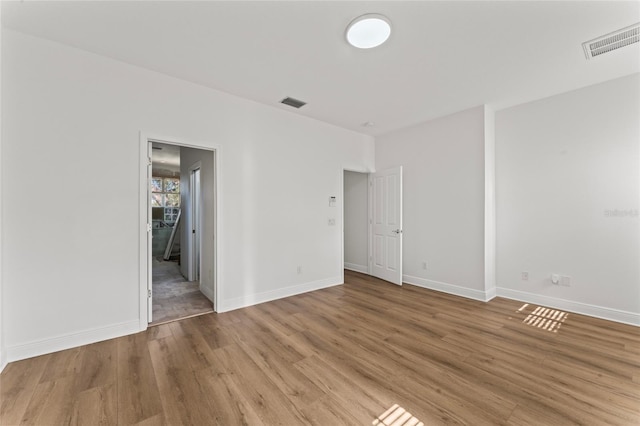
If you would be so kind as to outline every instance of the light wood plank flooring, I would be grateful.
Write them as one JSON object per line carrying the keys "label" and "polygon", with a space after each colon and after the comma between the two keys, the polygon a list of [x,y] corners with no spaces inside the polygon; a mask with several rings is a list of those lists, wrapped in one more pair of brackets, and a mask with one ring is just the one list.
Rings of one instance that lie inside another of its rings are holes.
{"label": "light wood plank flooring", "polygon": [[153,321],[150,325],[157,325],[178,319],[185,318],[206,313],[213,312],[213,307],[211,302],[199,291],[199,281],[194,281],[190,282],[185,279],[180,272],[179,265],[175,262],[153,259],[152,270],[153,305]]}
{"label": "light wood plank flooring", "polygon": [[346,284],[223,314],[210,314],[157,326],[142,333],[9,364],[0,377],[0,424],[163,425],[302,425],[369,425],[396,403],[426,425],[455,424],[484,425],[640,425],[640,329],[570,313],[555,332],[537,326],[531,319],[523,323],[535,308],[518,302],[498,298],[486,304],[409,286],[398,287],[357,273],[346,272]]}

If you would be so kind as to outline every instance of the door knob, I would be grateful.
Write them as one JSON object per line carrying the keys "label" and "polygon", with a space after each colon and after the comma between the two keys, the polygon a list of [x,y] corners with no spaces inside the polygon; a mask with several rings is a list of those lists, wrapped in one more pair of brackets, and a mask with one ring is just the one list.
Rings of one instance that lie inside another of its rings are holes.
{"label": "door knob", "polygon": [[402,230],[400,229],[395,229],[397,230],[392,230],[393,233],[400,234],[402,233]]}

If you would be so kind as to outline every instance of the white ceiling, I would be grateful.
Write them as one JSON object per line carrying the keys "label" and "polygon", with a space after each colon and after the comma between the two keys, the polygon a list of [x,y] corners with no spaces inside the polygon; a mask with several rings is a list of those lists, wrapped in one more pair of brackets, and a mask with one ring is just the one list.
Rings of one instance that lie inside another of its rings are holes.
{"label": "white ceiling", "polygon": [[[640,71],[639,43],[587,61],[580,43],[640,21],[640,2],[545,1],[531,2],[322,1],[141,2],[26,2],[2,2],[2,18],[4,27],[46,38],[347,128],[363,133],[376,135],[485,103],[500,108],[540,98],[634,73]],[[392,21],[392,35],[387,43],[376,49],[358,50],[345,43],[344,30],[353,17],[366,13],[382,13]],[[288,95],[309,103],[298,111],[277,103]],[[372,127],[362,127],[367,120],[376,124]]]}

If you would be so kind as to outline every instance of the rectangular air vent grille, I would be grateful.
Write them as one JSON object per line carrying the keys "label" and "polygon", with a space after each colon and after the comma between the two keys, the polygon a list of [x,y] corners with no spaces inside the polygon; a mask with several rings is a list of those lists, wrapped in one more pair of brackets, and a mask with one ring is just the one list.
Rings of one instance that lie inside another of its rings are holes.
{"label": "rectangular air vent grille", "polygon": [[589,59],[629,45],[640,42],[640,23],[638,23],[614,32],[583,43],[583,48],[587,59]]}
{"label": "rectangular air vent grille", "polygon": [[307,104],[306,103],[297,99],[289,97],[286,97],[280,102],[284,104],[291,106],[295,108],[299,108]]}

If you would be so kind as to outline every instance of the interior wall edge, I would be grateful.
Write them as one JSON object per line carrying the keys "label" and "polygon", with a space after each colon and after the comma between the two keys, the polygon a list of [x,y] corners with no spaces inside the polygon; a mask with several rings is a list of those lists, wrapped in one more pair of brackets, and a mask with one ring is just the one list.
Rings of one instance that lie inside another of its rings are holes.
{"label": "interior wall edge", "polygon": [[[4,337],[5,333],[4,328],[5,321],[3,319],[3,311],[4,313],[3,304],[3,288],[2,269],[3,271],[2,262],[2,228],[2,179],[0,176],[0,371],[1,373],[7,363]],[[1,63],[2,39],[2,28],[0,28],[0,99],[2,99],[1,93],[2,69]],[[0,164],[2,157],[1,153],[2,149],[2,124],[2,111],[0,106]],[[0,6],[0,20],[1,22],[2,9]],[[0,166],[0,173],[2,169],[1,164]]]}
{"label": "interior wall edge", "polygon": [[495,111],[490,105],[484,104],[484,175],[485,185],[484,227],[484,286],[486,292],[491,292],[495,295],[495,290],[497,285],[496,278],[496,261],[497,257],[496,240],[496,201],[495,197],[496,187],[495,134]]}

